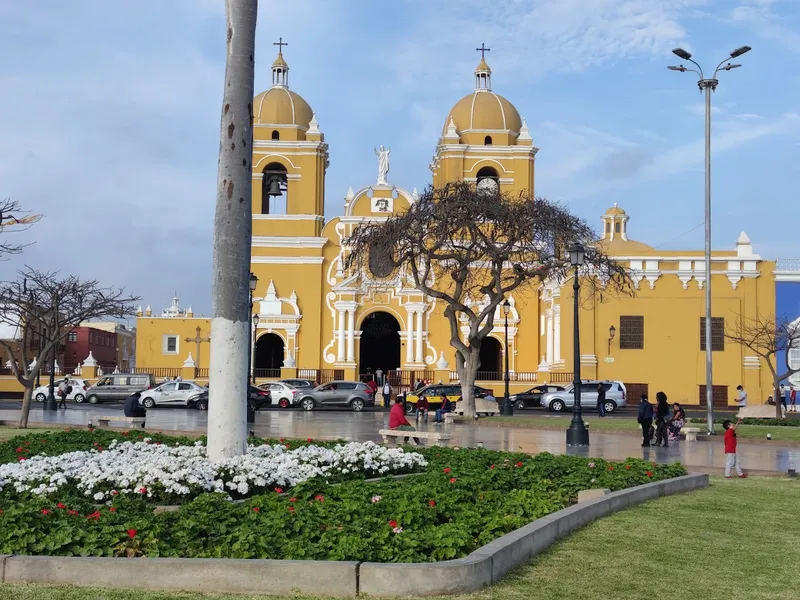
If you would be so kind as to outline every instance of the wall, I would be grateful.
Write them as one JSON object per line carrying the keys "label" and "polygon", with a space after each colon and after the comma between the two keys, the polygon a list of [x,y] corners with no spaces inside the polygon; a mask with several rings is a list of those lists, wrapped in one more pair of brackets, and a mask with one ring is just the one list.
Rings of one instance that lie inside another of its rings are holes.
{"label": "wall", "polygon": [[[136,334],[136,369],[160,368],[181,368],[191,351],[198,368],[208,368],[210,344],[206,342],[199,343],[201,353],[197,356],[198,344],[192,341],[187,342],[186,338],[194,339],[197,335],[197,327],[200,327],[200,338],[207,338],[210,332],[210,319],[206,318],[174,317],[137,317]],[[178,339],[177,354],[164,354],[164,339],[165,335],[176,335]]]}

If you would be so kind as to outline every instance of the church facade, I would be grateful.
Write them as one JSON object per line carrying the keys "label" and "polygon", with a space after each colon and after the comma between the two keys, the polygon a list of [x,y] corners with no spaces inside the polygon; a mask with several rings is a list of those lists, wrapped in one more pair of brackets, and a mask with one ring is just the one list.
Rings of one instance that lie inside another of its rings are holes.
{"label": "church facade", "polygon": [[[361,222],[382,220],[413,205],[418,193],[391,182],[389,146],[375,149],[378,165],[376,181],[345,192],[340,216],[325,218],[325,179],[330,150],[314,111],[288,84],[289,68],[280,51],[272,67],[272,86],[254,98],[252,273],[258,278],[253,294],[255,374],[259,379],[296,376],[325,380],[333,378],[356,379],[380,369],[391,376],[396,388],[411,385],[416,378],[457,382],[444,307],[399,278],[390,284],[345,268],[345,240]],[[618,379],[628,384],[629,402],[635,402],[640,392],[664,390],[672,401],[698,405],[705,392],[705,337],[703,328],[705,272],[702,250],[666,251],[632,240],[631,217],[615,203],[600,218],[604,250],[632,268],[635,295],[597,300],[580,308],[580,363],[583,378]],[[492,89],[491,69],[483,58],[474,73],[474,89],[456,103],[445,117],[431,166],[433,186],[460,180],[509,192],[534,191],[537,152],[530,129],[513,104]],[[573,370],[572,281],[551,283],[510,296],[507,341],[503,315],[498,308],[494,328],[482,351],[478,381],[502,395],[504,358],[508,352],[512,393],[540,383],[571,381]],[[714,399],[720,406],[734,402],[736,385],[743,384],[755,400],[769,395],[768,370],[752,355],[725,339],[724,330],[739,318],[772,312],[775,306],[775,263],[757,256],[744,232],[729,247],[712,253]],[[176,297],[171,308],[156,316],[150,308],[138,311],[136,367],[164,374],[192,368],[199,378],[207,374],[210,322],[180,308]]]}

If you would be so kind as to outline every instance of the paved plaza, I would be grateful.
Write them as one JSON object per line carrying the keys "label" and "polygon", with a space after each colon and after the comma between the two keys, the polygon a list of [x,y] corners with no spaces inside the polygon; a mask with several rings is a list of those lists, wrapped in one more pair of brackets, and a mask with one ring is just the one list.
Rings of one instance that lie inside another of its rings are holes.
{"label": "paved plaza", "polygon": [[[475,447],[482,443],[484,448],[535,453],[574,454],[617,460],[633,457],[664,463],[679,461],[690,468],[717,472],[725,467],[725,458],[721,437],[693,442],[682,441],[667,448],[641,448],[639,436],[591,432],[591,447],[582,449],[566,448],[564,431],[475,425],[471,423],[437,426],[430,422],[419,426],[421,430],[445,427],[452,432],[451,446]],[[387,426],[388,413],[381,411],[355,413],[348,411],[316,411],[312,412],[267,410],[256,413],[256,420],[250,429],[261,437],[361,441],[380,441],[378,430]],[[800,465],[800,448],[742,442],[738,447],[744,469],[755,471],[786,472],[790,465]],[[205,432],[207,425],[207,413],[183,409],[148,410],[148,430]],[[37,405],[30,412],[30,423],[63,426],[87,426],[92,415],[121,412],[120,405],[70,407],[67,411],[45,412]],[[19,419],[19,409],[0,409],[0,421],[15,422]],[[569,419],[561,417],[566,430]]]}

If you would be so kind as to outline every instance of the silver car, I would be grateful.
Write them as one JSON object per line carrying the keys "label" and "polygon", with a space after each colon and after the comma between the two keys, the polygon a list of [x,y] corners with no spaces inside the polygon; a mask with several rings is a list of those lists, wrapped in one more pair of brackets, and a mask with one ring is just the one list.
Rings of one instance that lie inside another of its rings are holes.
{"label": "silver car", "polygon": [[300,407],[307,412],[315,408],[326,407],[348,407],[357,412],[363,411],[366,406],[374,406],[374,398],[368,386],[362,382],[340,381],[334,381],[319,386],[311,390],[303,390],[298,394]]}
{"label": "silver car", "polygon": [[183,381],[170,381],[162,384],[153,389],[150,389],[143,392],[139,400],[140,404],[149,409],[158,406],[188,406],[190,397],[191,397],[205,390],[193,382]]}
{"label": "silver car", "polygon": [[[597,409],[598,393],[598,385],[602,384],[606,389],[605,406],[606,413],[613,413],[617,408],[626,406],[626,398],[627,392],[624,383],[617,381],[582,380],[580,389],[581,401],[581,407],[591,409]],[[560,412],[573,407],[574,403],[574,383],[569,383],[563,390],[545,393],[541,397],[541,406],[555,412]]]}

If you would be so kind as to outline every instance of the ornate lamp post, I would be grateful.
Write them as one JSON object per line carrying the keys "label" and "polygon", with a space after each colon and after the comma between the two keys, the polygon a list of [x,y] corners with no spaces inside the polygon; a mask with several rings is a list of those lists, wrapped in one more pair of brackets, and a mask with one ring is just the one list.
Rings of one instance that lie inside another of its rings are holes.
{"label": "ornate lamp post", "polygon": [[576,242],[568,248],[570,263],[574,268],[573,294],[574,298],[573,308],[574,312],[574,373],[573,390],[574,396],[572,421],[567,431],[566,441],[568,446],[589,446],[589,433],[582,419],[581,404],[580,344],[579,317],[579,269],[584,264],[585,250],[581,244]]}
{"label": "ornate lamp post", "polygon": [[[248,338],[248,359],[250,362],[248,384],[255,384],[254,363],[253,355],[254,353],[254,335],[257,322],[257,315],[253,315],[253,327]],[[254,273],[250,272],[249,279],[249,302],[250,312],[252,315],[253,303],[253,295],[258,283],[258,278]],[[249,395],[249,388],[246,399],[247,403],[247,423],[254,423],[255,419],[255,412],[251,405]]]}
{"label": "ornate lamp post", "polygon": [[253,340],[252,345],[251,343],[252,349],[250,360],[251,360],[251,368],[250,370],[251,380],[254,386],[255,384],[255,340],[257,332],[257,328],[260,318],[258,314],[254,313],[252,316],[252,321],[253,327],[251,339]]}
{"label": "ornate lamp post", "polygon": [[505,385],[503,410],[503,414],[507,416],[513,416],[513,407],[510,400],[509,387],[509,357],[508,334],[508,318],[510,311],[511,305],[507,298],[502,304],[502,308],[504,317],[505,337],[505,352],[504,379]]}
{"label": "ornate lamp post", "polygon": [[612,325],[609,329],[608,349],[607,353],[609,357],[611,354],[611,347],[612,341],[615,337],[616,333],[616,328]]}
{"label": "ornate lamp post", "polygon": [[708,434],[714,434],[713,419],[713,392],[712,341],[711,280],[711,139],[711,93],[716,90],[718,83],[717,74],[722,71],[729,71],[742,65],[729,63],[729,59],[735,59],[751,50],[750,46],[742,46],[731,52],[728,59],[727,57],[718,64],[711,78],[706,78],[700,65],[692,59],[692,54],[681,48],[674,49],[672,53],[684,60],[691,62],[697,69],[688,68],[681,64],[668,66],[670,70],[681,72],[694,72],[698,77],[698,87],[705,95],[705,279],[705,324],[706,354],[706,401]]}

